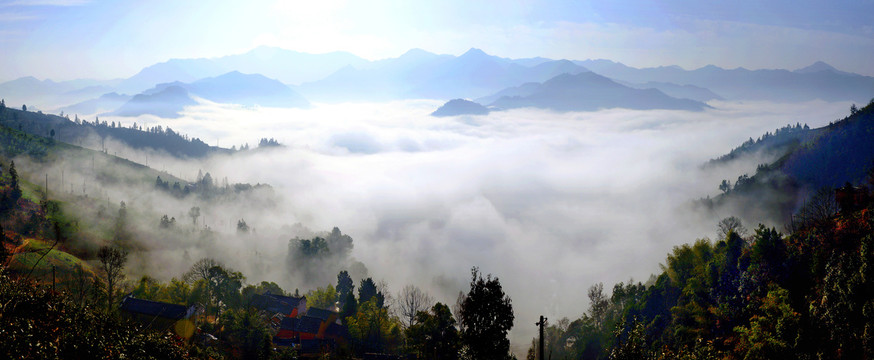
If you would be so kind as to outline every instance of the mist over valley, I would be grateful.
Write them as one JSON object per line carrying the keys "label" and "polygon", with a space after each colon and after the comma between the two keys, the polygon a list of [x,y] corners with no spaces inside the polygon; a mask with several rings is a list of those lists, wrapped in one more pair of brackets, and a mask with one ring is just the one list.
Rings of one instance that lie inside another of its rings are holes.
{"label": "mist over valley", "polygon": [[519,359],[824,358],[873,356],[874,250],[874,69],[858,55],[874,49],[866,17],[870,3],[834,8],[804,1],[791,10],[762,4],[597,3],[556,1],[504,4],[388,4],[271,2],[203,4],[158,1],[148,6],[67,0],[0,5],[0,220],[0,338],[0,358],[20,354],[35,358],[152,357],[182,359]]}

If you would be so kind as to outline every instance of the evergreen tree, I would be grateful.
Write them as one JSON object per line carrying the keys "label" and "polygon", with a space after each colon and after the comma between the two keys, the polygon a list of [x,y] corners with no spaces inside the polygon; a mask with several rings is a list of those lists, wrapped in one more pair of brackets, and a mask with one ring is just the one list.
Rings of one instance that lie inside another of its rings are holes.
{"label": "evergreen tree", "polygon": [[337,284],[336,288],[338,296],[338,301],[343,305],[349,294],[352,294],[354,289],[354,283],[352,279],[346,270],[342,270],[344,271],[340,271],[337,277]]}
{"label": "evergreen tree", "polygon": [[13,205],[21,198],[22,192],[20,188],[19,179],[15,166],[14,161],[10,161],[9,178],[9,185],[10,189],[9,198],[9,202]]}
{"label": "evergreen tree", "polygon": [[469,293],[462,303],[461,312],[461,318],[463,327],[462,340],[472,359],[510,359],[509,349],[510,343],[507,337],[507,333],[513,326],[514,316],[510,297],[505,296],[498,278],[492,278],[490,274],[484,279],[479,272],[478,268],[474,267],[471,271],[472,277]]}

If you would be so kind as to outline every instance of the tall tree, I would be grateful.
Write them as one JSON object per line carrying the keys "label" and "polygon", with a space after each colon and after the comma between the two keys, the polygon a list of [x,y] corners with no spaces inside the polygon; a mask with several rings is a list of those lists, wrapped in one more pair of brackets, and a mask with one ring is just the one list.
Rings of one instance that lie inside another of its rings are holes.
{"label": "tall tree", "polygon": [[400,312],[401,317],[405,322],[405,326],[411,327],[417,323],[417,314],[422,311],[426,311],[430,307],[433,302],[433,298],[415,285],[409,284],[404,287],[398,294],[398,309]]}
{"label": "tall tree", "polygon": [[338,300],[342,306],[345,302],[348,295],[353,293],[354,289],[354,282],[346,270],[338,272],[336,289],[338,297]]}
{"label": "tall tree", "polygon": [[208,282],[216,304],[220,308],[238,308],[241,304],[240,289],[245,278],[240,272],[229,269],[221,265],[212,266],[208,271],[209,277]]}
{"label": "tall tree", "polygon": [[22,192],[20,188],[19,179],[15,166],[14,161],[11,161],[9,171],[9,188],[10,186],[9,201],[13,208],[14,206],[20,198],[22,194]]}
{"label": "tall tree", "polygon": [[461,318],[463,325],[462,340],[472,358],[477,359],[510,359],[508,332],[513,326],[514,316],[510,298],[504,294],[498,277],[492,278],[491,273],[484,279],[475,266],[471,271],[472,279],[470,285],[470,290],[461,307]]}
{"label": "tall tree", "polygon": [[[369,301],[380,294],[376,289],[376,282],[373,281],[373,278],[369,278],[365,279],[361,279],[361,284],[358,288],[358,303],[362,304]],[[378,303],[379,307],[382,307],[382,299]]]}
{"label": "tall tree", "polygon": [[196,225],[198,217],[200,217],[201,213],[200,211],[200,207],[191,207],[188,213],[189,217],[191,217],[193,222],[193,225]]}
{"label": "tall tree", "polygon": [[455,326],[456,322],[451,313],[449,307],[441,303],[437,303],[431,308],[430,312],[424,311],[419,311],[416,316],[416,324],[411,326],[407,330],[407,334],[410,339],[412,346],[417,349],[421,356],[425,359],[444,360],[453,360],[458,359],[459,355],[460,339],[458,331]]}
{"label": "tall tree", "polygon": [[116,220],[114,232],[113,239],[116,244],[122,244],[129,239],[129,235],[127,227],[127,211],[125,202],[121,200],[120,206]]}
{"label": "tall tree", "polygon": [[183,280],[193,286],[199,280],[204,281],[207,285],[205,289],[206,292],[205,297],[207,301],[207,309],[210,305],[212,300],[210,287],[209,284],[211,276],[210,273],[210,269],[220,265],[219,262],[211,258],[202,258],[193,264],[191,268],[183,275]]}
{"label": "tall tree", "polygon": [[127,251],[113,247],[108,246],[104,246],[99,249],[97,256],[101,264],[101,268],[106,279],[107,287],[107,311],[111,313],[114,300],[115,286],[124,279],[123,269],[128,257]]}
{"label": "tall tree", "polygon": [[358,304],[355,297],[354,293],[349,292],[346,297],[343,303],[340,316],[343,320],[344,324],[346,322],[348,317],[354,316],[357,312],[358,308]]}

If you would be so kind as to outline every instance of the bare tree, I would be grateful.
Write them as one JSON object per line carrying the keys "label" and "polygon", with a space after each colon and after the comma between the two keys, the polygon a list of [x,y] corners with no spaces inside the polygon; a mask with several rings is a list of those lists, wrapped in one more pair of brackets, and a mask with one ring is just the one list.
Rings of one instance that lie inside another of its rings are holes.
{"label": "bare tree", "polygon": [[91,292],[93,283],[81,265],[77,264],[75,274],[70,284],[69,291],[76,304],[80,307],[84,306],[86,296]]}
{"label": "bare tree", "polygon": [[718,224],[718,239],[725,239],[729,232],[734,232],[742,238],[746,236],[748,231],[742,224],[741,220],[735,216],[731,216],[721,220]]}
{"label": "bare tree", "polygon": [[426,311],[433,306],[434,300],[431,296],[414,285],[410,284],[405,286],[397,295],[398,304],[398,308],[401,318],[405,323],[408,328],[416,324],[416,314],[421,311]]}
{"label": "bare tree", "polygon": [[114,299],[115,288],[118,283],[123,280],[124,276],[122,272],[125,264],[127,260],[128,252],[124,250],[108,246],[102,246],[98,252],[98,258],[101,264],[101,270],[103,270],[107,284],[107,311],[111,312]]}

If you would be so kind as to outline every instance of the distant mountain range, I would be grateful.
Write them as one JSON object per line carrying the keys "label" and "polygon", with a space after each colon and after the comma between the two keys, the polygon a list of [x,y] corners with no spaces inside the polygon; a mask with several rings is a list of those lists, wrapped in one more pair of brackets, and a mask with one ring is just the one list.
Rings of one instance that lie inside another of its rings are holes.
{"label": "distant mountain range", "polygon": [[320,80],[346,66],[361,66],[369,61],[346,52],[335,52],[323,54],[311,54],[271,47],[262,46],[243,54],[210,59],[203,58],[193,59],[173,59],[147,67],[118,85],[118,91],[126,93],[139,93],[160,83],[179,82],[190,82],[209,77],[214,77],[230,72],[255,73],[278,80],[286,84],[299,84],[303,82]]}
{"label": "distant mountain range", "polygon": [[542,83],[526,83],[520,86],[508,88],[479,100],[490,101],[487,108],[475,102],[457,99],[447,103],[431,115],[442,116],[469,114],[482,114],[484,110],[502,110],[527,107],[547,109],[557,111],[591,111],[610,108],[621,108],[641,110],[664,109],[699,111],[709,107],[703,102],[672,97],[655,88],[639,89],[626,86],[592,72],[583,72],[573,75],[565,73],[554,77]]}
{"label": "distant mountain range", "polygon": [[[304,98],[318,102],[381,101],[405,99],[473,99],[482,104],[492,104],[505,97],[498,105],[505,107],[532,106],[556,109],[585,109],[615,107],[615,103],[594,103],[599,97],[576,89],[584,98],[552,93],[542,87],[550,80],[562,74],[575,75],[591,72],[612,80],[613,84],[602,83],[617,91],[616,84],[643,92],[627,92],[633,99],[623,101],[632,108],[698,108],[691,103],[667,105],[664,96],[701,102],[716,100],[757,100],[791,102],[814,100],[867,102],[874,94],[874,78],[841,71],[821,61],[797,70],[768,70],[724,69],[712,65],[693,70],[672,66],[639,69],[608,60],[555,60],[539,57],[520,59],[509,59],[490,55],[478,49],[471,49],[459,56],[435,54],[416,48],[396,58],[369,61],[348,53],[309,54],[269,47],[259,47],[246,53],[216,58],[174,59],[147,67],[130,78],[103,81],[93,80],[77,80],[57,82],[26,77],[0,84],[0,96],[13,106],[24,103],[36,109],[72,112],[104,111],[117,105],[119,98],[139,94],[154,95],[172,84],[186,90],[189,97],[198,97],[222,103],[229,102],[270,106],[304,106]],[[178,91],[166,96],[183,102],[184,94]],[[178,104],[170,104],[170,113],[178,113]],[[243,73],[260,78],[240,78]],[[546,99],[549,94],[565,98]],[[238,74],[236,80],[227,74]],[[568,101],[582,101],[574,105]]]}
{"label": "distant mountain range", "polygon": [[91,99],[58,109],[61,111],[70,114],[95,114],[109,112],[119,108],[127,102],[132,99],[132,96],[120,94],[114,92],[104,94],[97,98]]}
{"label": "distant mountain range", "polygon": [[430,99],[461,98],[474,98],[484,96],[504,88],[527,82],[540,82],[564,73],[576,74],[588,70],[567,60],[525,61],[521,62],[535,64],[531,66],[522,65],[512,60],[489,55],[478,49],[471,49],[460,56],[438,55],[415,48],[397,58],[377,61],[361,67],[348,66],[322,80],[303,84],[298,89],[310,99],[321,101],[375,101],[425,98]]}
{"label": "distant mountain range", "polygon": [[270,79],[258,74],[244,74],[234,71],[215,77],[205,78],[189,83],[175,82],[159,84],[155,87],[133,97],[116,110],[106,114],[117,116],[136,116],[147,114],[168,118],[177,118],[185,107],[197,104],[196,97],[219,103],[238,104],[248,106],[262,106],[296,108],[309,107],[309,102],[287,86],[276,80]]}
{"label": "distant mountain range", "polygon": [[829,101],[853,101],[865,103],[874,95],[874,78],[840,71],[822,62],[794,71],[784,70],[750,70],[742,68],[732,69],[725,69],[710,65],[694,70],[685,70],[676,66],[637,69],[619,63],[606,60],[587,60],[573,62],[595,72],[618,81],[633,83],[642,83],[655,82],[682,85],[691,85],[709,90],[721,97],[730,100],[762,100],[786,102],[808,101],[818,99]]}
{"label": "distant mountain range", "polygon": [[111,91],[119,81],[76,80],[56,82],[49,79],[41,80],[28,76],[0,84],[0,97],[4,98],[7,104],[19,104],[38,105],[34,108],[45,107],[41,104],[69,104],[96,97]]}

